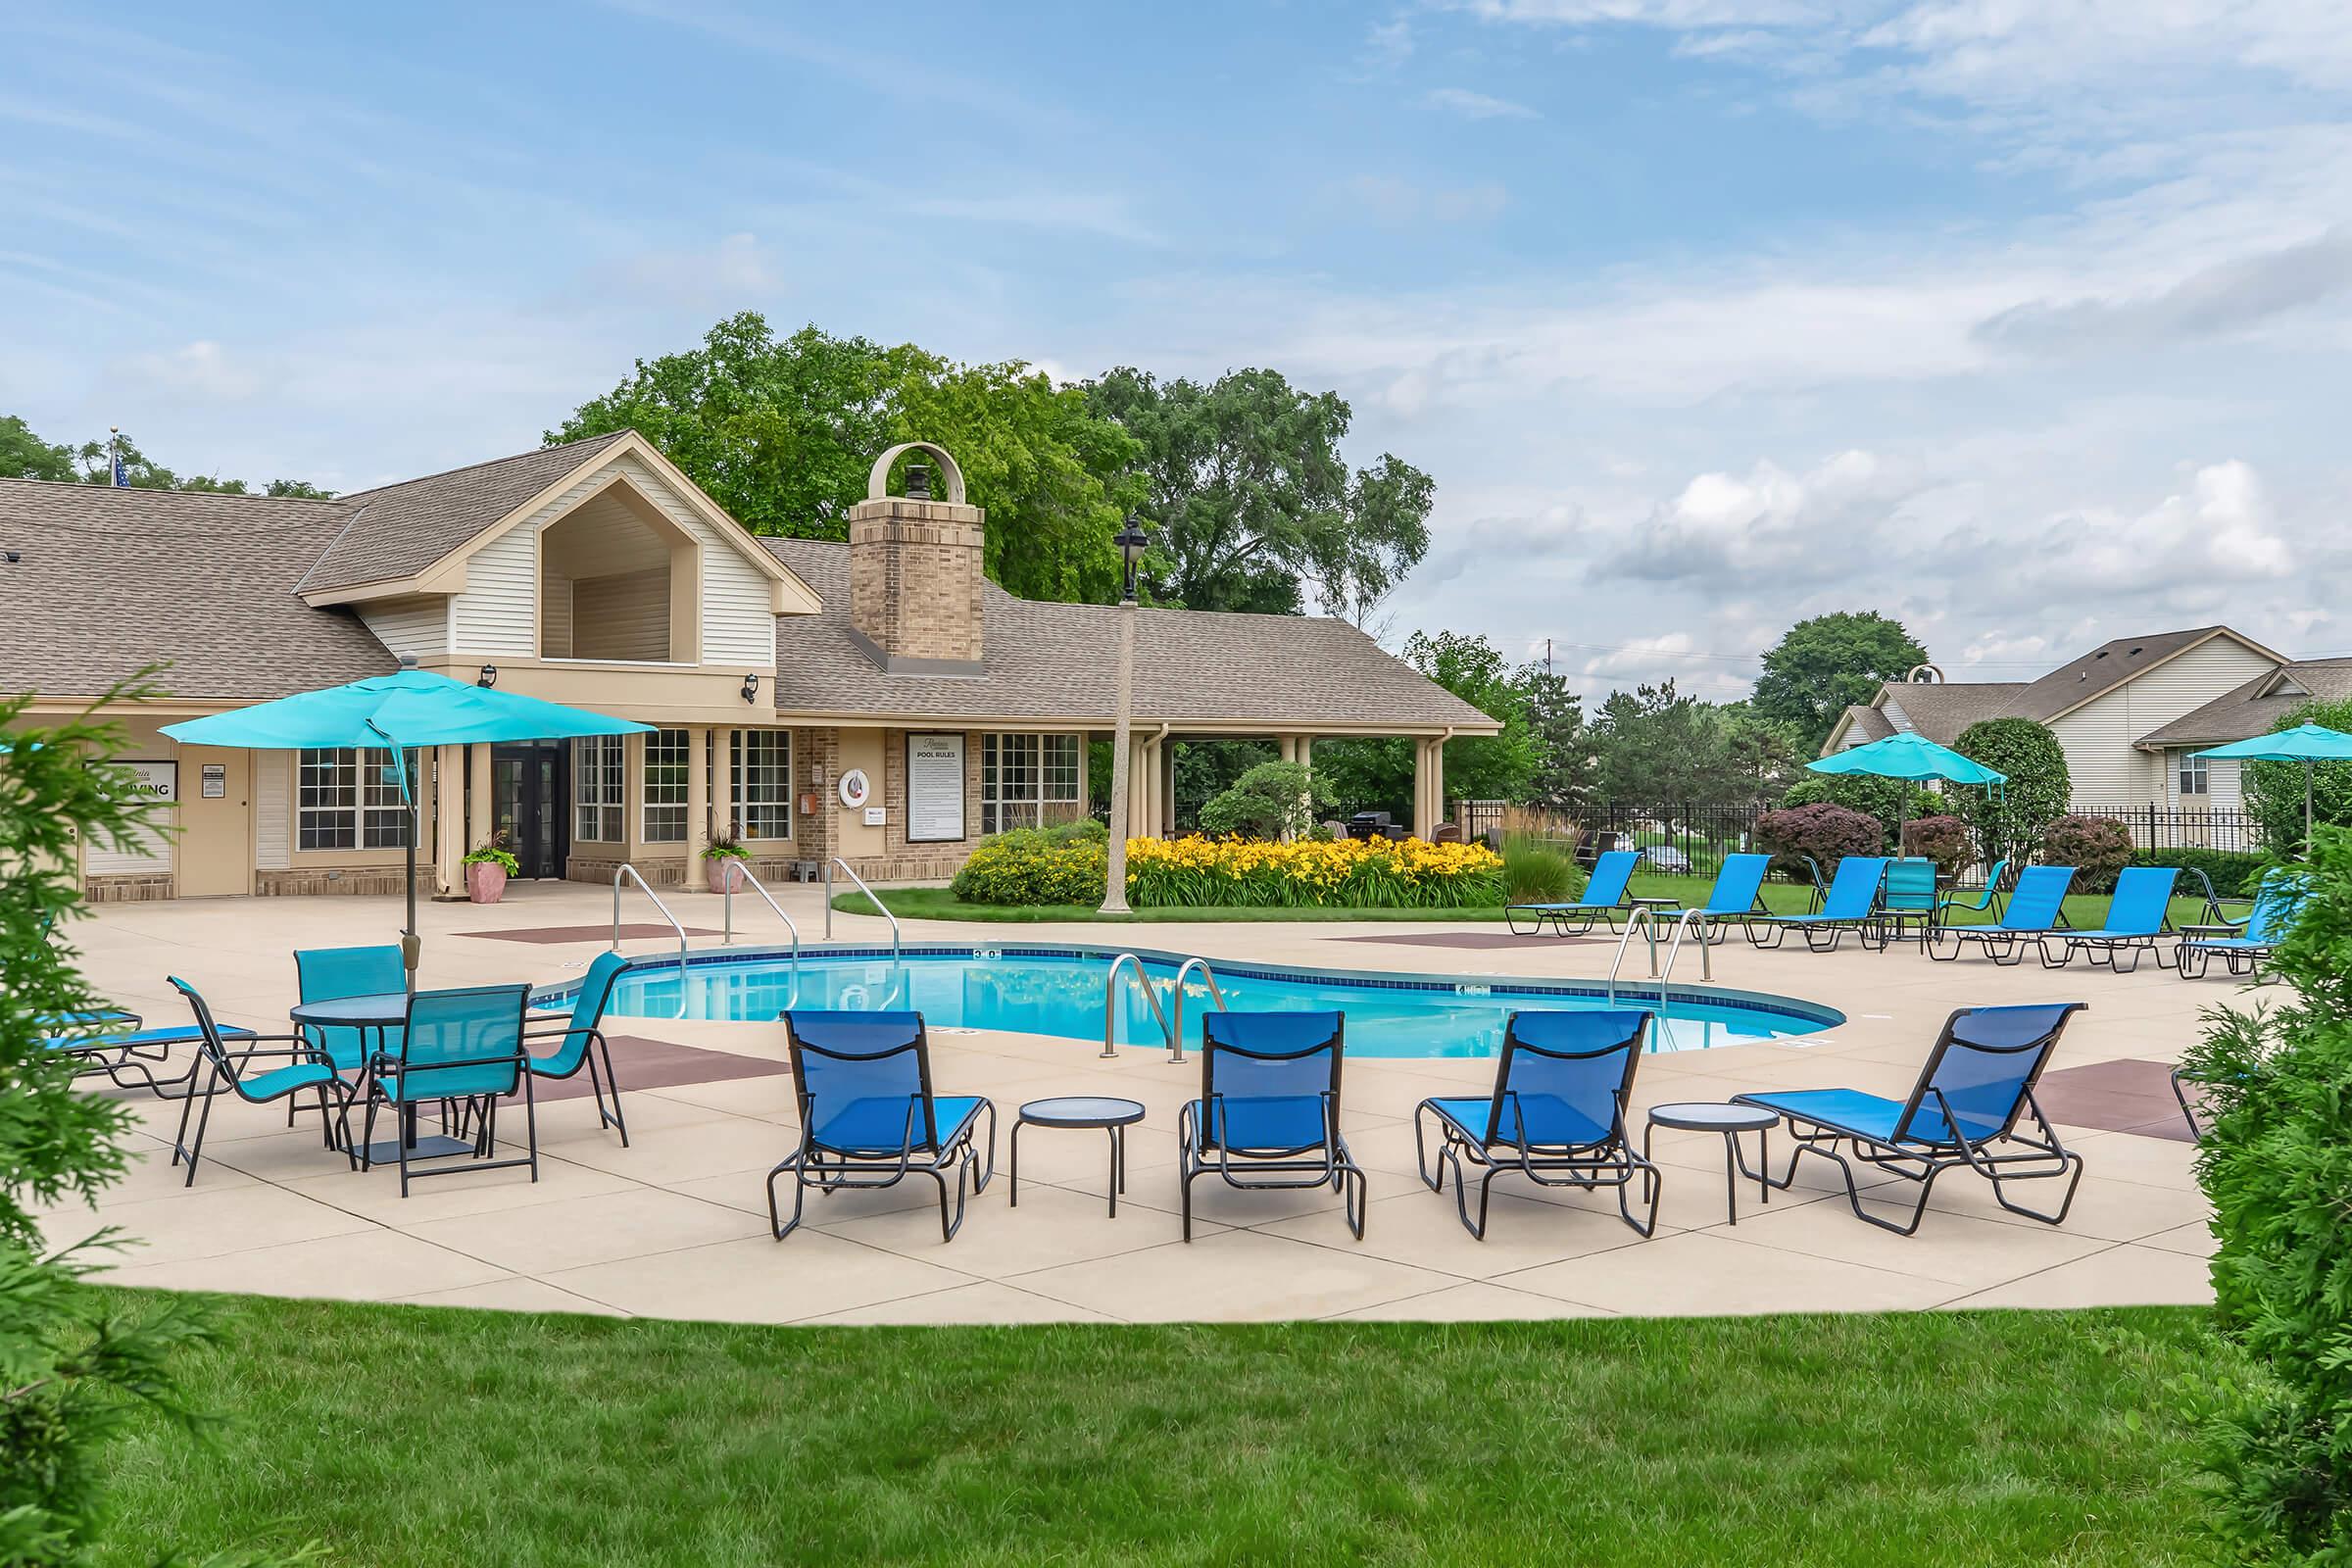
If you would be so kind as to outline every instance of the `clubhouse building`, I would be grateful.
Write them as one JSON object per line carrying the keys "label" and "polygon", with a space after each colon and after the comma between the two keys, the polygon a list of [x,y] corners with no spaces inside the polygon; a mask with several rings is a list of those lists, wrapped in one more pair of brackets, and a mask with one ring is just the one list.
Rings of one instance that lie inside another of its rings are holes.
{"label": "clubhouse building", "polygon": [[[404,815],[380,755],[354,751],[254,752],[177,746],[160,725],[415,665],[657,726],[657,734],[534,744],[438,748],[420,758],[421,857],[443,896],[461,896],[463,854],[503,834],[528,876],[608,881],[627,862],[656,885],[702,884],[698,858],[714,834],[735,831],[771,883],[839,857],[867,879],[944,879],[982,835],[1089,813],[1086,742],[1109,737],[1117,718],[1117,607],[1021,601],[983,577],[984,517],[948,452],[926,444],[880,454],[843,543],[752,535],[635,431],[621,431],[324,501],[0,480],[0,694],[34,693],[31,724],[78,711],[140,667],[161,663],[164,695],[108,710],[134,737],[130,760],[147,789],[172,803],[177,831],[130,848],[82,847],[82,875],[94,900],[398,891]],[[1443,745],[1449,736],[1494,734],[1495,723],[1335,618],[1138,611],[1129,834],[1164,834],[1172,820],[1173,740],[1264,737],[1301,762],[1323,737],[1409,737],[1416,743],[1415,832],[1428,836],[1444,814]],[[906,457],[912,495],[886,492]]]}

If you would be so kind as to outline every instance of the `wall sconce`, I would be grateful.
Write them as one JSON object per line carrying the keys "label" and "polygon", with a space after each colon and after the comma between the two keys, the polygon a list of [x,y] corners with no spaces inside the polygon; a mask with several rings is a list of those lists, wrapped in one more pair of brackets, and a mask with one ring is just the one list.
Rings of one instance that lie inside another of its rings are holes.
{"label": "wall sconce", "polygon": [[760,679],[757,673],[746,673],[740,689],[743,701],[748,704],[756,703]]}
{"label": "wall sconce", "polygon": [[485,663],[480,668],[476,685],[485,689],[494,688],[499,677],[499,672],[495,663]]}

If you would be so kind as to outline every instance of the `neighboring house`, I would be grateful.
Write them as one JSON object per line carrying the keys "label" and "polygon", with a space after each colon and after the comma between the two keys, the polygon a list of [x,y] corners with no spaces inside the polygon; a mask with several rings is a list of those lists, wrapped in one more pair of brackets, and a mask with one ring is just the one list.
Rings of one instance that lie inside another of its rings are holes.
{"label": "neighboring house", "polygon": [[2267,731],[2275,719],[2311,696],[2352,695],[2352,661],[2292,662],[2228,627],[2218,625],[2112,640],[2032,682],[1887,683],[1870,705],[1847,708],[1825,742],[1824,755],[1906,730],[1949,746],[1972,722],[2018,715],[2047,724],[2067,754],[2075,809],[2121,814],[2148,810],[2233,810],[2241,806],[2238,763],[2194,758],[2194,751]]}
{"label": "neighboring house", "polygon": [[[867,877],[945,877],[983,834],[1088,813],[1086,745],[1115,725],[1119,608],[1021,601],[983,579],[984,512],[968,504],[952,457],[925,444],[945,493],[888,496],[881,486],[904,448],[882,455],[844,544],[754,537],[638,434],[620,431],[324,502],[0,480],[0,694],[35,692],[29,722],[77,710],[142,667],[162,664],[164,696],[117,706],[146,789],[174,803],[175,837],[128,849],[84,847],[84,882],[94,899],[397,890],[404,811],[378,753],[252,753],[175,745],[161,724],[393,670],[401,663],[646,722],[655,735],[440,750],[420,758],[423,839],[441,893],[457,893],[464,851],[506,833],[529,875],[608,880],[625,861],[656,883],[699,882],[695,859],[715,831],[740,830],[763,878],[841,857]],[[1498,726],[1346,623],[1332,618],[1139,610],[1129,832],[1156,835],[1170,826],[1175,738],[1264,736],[1302,761],[1318,737],[1409,735],[1417,744],[1415,829],[1426,837],[1443,814],[1442,742]]]}

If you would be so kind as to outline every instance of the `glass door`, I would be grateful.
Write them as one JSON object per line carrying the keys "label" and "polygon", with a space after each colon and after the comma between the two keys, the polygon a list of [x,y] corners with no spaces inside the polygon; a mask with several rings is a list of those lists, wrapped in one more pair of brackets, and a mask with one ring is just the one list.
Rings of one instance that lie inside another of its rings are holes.
{"label": "glass door", "polygon": [[522,878],[561,878],[568,853],[567,748],[558,741],[494,746],[491,770],[493,829],[518,859]]}

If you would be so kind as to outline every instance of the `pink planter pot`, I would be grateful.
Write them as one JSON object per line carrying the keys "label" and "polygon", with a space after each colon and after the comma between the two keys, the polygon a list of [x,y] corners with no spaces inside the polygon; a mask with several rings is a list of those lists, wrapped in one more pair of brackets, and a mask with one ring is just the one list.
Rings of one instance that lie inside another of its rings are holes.
{"label": "pink planter pot", "polygon": [[509,876],[504,867],[494,862],[472,862],[465,866],[467,891],[470,902],[477,904],[495,904],[501,901]]}
{"label": "pink planter pot", "polygon": [[[722,894],[727,891],[729,869],[745,863],[736,858],[716,858],[705,859],[707,883],[709,890],[714,894]],[[735,879],[737,891],[743,891],[748,885],[748,877],[740,874]]]}

